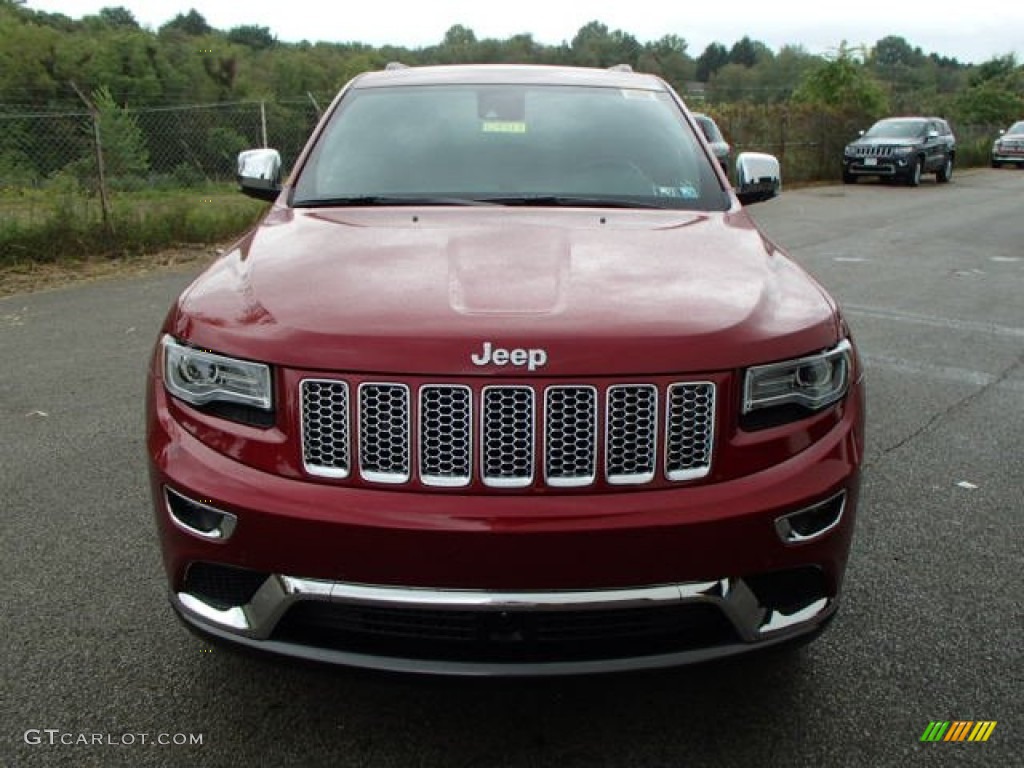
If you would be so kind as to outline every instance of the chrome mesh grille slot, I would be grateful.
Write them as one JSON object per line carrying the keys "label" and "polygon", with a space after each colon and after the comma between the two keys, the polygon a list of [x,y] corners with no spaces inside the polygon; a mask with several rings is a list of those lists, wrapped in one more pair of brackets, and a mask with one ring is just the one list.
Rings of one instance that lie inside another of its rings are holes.
{"label": "chrome mesh grille slot", "polygon": [[715,387],[712,382],[675,384],[668,387],[666,413],[666,474],[669,480],[677,481],[694,479],[706,476],[710,470],[714,432],[715,404]]}
{"label": "chrome mesh grille slot", "polygon": [[708,476],[713,461],[716,413],[716,384],[708,381],[623,384],[600,387],[584,384],[466,386],[461,384],[431,383],[414,388],[402,383],[366,382],[358,385],[338,379],[305,379],[300,382],[302,463],[308,474],[337,480],[351,477],[357,464],[359,478],[370,483],[402,484],[415,479],[426,487],[465,488],[477,482],[489,487],[513,489],[542,484],[552,488],[580,488],[602,481],[612,485],[645,484],[658,479],[681,483]]}
{"label": "chrome mesh grille slot", "polygon": [[881,145],[879,146],[860,146],[856,147],[856,156],[865,157],[886,157],[891,156],[894,152],[894,147],[890,146]]}
{"label": "chrome mesh grille slot", "polygon": [[314,475],[338,478],[348,477],[350,470],[349,392],[347,382],[334,380],[304,380],[301,384],[302,412],[303,460],[306,471]]}
{"label": "chrome mesh grille slot", "polygon": [[614,484],[634,484],[650,482],[654,477],[656,457],[657,407],[657,389],[652,385],[618,385],[609,388],[607,394],[606,439],[606,473],[608,482]]}
{"label": "chrome mesh grille slot", "polygon": [[596,474],[597,399],[597,389],[587,386],[552,386],[545,391],[545,478],[548,485],[555,487],[567,487],[587,485],[594,482]]}
{"label": "chrome mesh grille slot", "polygon": [[484,387],[481,421],[482,437],[481,460],[483,481],[487,486],[508,488],[525,487],[532,483],[534,472],[534,393],[532,388],[523,386]]}
{"label": "chrome mesh grille slot", "polygon": [[419,469],[422,482],[427,485],[453,487],[469,485],[471,477],[472,453],[472,399],[471,390],[464,386],[430,385],[420,389],[420,413]]}
{"label": "chrome mesh grille slot", "polygon": [[364,479],[384,483],[401,483],[410,479],[410,415],[409,390],[406,386],[398,384],[368,383],[360,386],[359,445],[360,474]]}

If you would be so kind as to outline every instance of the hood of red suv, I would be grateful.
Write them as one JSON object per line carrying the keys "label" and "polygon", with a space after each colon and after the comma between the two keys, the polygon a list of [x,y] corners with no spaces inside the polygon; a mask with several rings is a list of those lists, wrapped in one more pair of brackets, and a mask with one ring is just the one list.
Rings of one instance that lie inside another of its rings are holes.
{"label": "hood of red suv", "polygon": [[371,373],[525,375],[624,375],[721,370],[800,355],[835,344],[839,335],[836,309],[817,283],[762,236],[745,212],[717,213],[674,211],[476,208],[274,209],[258,228],[196,280],[183,295],[168,325],[170,332],[188,342],[227,354],[296,368]]}

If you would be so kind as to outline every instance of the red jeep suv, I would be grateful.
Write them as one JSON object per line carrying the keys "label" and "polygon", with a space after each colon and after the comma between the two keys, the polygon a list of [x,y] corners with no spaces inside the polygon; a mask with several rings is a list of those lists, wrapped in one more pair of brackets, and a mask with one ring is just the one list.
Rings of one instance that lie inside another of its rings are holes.
{"label": "red jeep suv", "polygon": [[835,613],[854,525],[863,442],[863,369],[835,300],[756,228],[741,202],[771,198],[780,188],[778,163],[771,155],[740,154],[734,191],[683,102],[661,79],[628,71],[516,66],[390,67],[354,78],[336,97],[285,181],[274,150],[249,150],[238,158],[242,191],[274,202],[260,223],[184,291],[165,320],[148,375],[148,440],[152,493],[173,609],[188,626],[206,637],[291,656],[380,669],[468,675],[538,675],[599,672],[671,665],[730,655],[814,635]]}

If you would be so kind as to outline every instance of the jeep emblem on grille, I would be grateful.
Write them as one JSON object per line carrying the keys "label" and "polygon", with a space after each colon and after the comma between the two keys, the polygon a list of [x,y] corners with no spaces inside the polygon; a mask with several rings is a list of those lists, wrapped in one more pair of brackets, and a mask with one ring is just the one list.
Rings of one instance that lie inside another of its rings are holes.
{"label": "jeep emblem on grille", "polygon": [[522,349],[524,348],[508,349],[493,346],[491,342],[485,340],[481,353],[475,353],[471,355],[471,360],[475,366],[484,366],[492,363],[497,366],[511,365],[516,366],[526,366],[528,370],[533,371],[545,365],[547,361],[547,354],[545,350],[540,348]]}

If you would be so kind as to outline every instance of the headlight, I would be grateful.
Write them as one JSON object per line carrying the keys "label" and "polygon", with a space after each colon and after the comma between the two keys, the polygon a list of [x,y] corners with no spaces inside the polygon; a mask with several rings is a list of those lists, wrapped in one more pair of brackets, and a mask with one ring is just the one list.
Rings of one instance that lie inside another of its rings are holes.
{"label": "headlight", "polygon": [[814,411],[822,409],[840,400],[848,390],[852,364],[852,348],[848,340],[843,340],[834,348],[822,353],[784,362],[749,368],[746,373],[744,391],[743,413],[784,405],[798,405]]}
{"label": "headlight", "polygon": [[181,345],[168,335],[164,335],[161,341],[164,355],[164,379],[167,390],[173,395],[191,404],[200,405],[216,402],[236,403],[267,410],[272,408],[270,368],[264,364],[234,359],[210,352]]}
{"label": "headlight", "polygon": [[898,146],[893,149],[898,154],[909,154],[915,150],[915,146]]}

